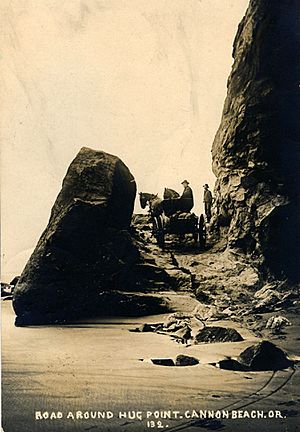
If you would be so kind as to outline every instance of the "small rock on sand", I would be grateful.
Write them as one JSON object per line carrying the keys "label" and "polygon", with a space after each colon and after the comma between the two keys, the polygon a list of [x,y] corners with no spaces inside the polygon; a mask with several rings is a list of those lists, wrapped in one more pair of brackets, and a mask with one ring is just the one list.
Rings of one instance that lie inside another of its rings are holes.
{"label": "small rock on sand", "polygon": [[236,342],[243,341],[243,337],[235,329],[215,326],[207,327],[200,330],[195,337],[195,343],[208,342],[206,343],[221,342]]}
{"label": "small rock on sand", "polygon": [[278,370],[287,368],[291,366],[293,362],[287,358],[286,354],[279,348],[272,343],[267,341],[263,341],[255,345],[249,347],[241,353],[237,360],[239,363],[253,371],[257,371]]}
{"label": "small rock on sand", "polygon": [[182,355],[178,355],[176,358],[176,363],[175,361],[176,366],[190,366],[194,365],[199,364],[199,360],[194,357],[190,356]]}

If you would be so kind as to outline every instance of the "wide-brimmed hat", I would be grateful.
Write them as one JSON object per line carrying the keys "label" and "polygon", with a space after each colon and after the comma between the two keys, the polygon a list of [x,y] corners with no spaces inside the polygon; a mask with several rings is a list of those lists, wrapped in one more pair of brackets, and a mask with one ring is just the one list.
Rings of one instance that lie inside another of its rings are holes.
{"label": "wide-brimmed hat", "polygon": [[184,180],[180,183],[183,184],[185,183],[188,184],[190,183],[186,180]]}
{"label": "wide-brimmed hat", "polygon": [[208,184],[204,184],[203,187],[205,187],[209,188],[209,185]]}

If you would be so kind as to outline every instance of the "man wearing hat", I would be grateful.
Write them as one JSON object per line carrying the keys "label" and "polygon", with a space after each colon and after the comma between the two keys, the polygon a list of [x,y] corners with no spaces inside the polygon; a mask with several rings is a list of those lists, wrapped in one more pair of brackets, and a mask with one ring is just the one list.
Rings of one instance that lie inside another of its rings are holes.
{"label": "man wearing hat", "polygon": [[186,212],[190,212],[194,205],[193,194],[192,190],[189,185],[189,181],[185,180],[181,183],[183,185],[184,189],[182,194],[180,198],[180,205],[181,211]]}
{"label": "man wearing hat", "polygon": [[207,222],[209,223],[211,218],[211,212],[212,202],[213,200],[211,190],[210,192],[208,184],[204,184],[206,185],[203,185],[204,190],[204,194],[203,199],[206,217],[207,218]]}

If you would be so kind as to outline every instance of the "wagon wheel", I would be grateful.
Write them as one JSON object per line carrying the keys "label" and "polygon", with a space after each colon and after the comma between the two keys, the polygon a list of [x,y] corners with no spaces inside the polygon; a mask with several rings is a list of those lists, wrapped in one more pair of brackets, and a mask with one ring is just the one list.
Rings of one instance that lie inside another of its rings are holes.
{"label": "wagon wheel", "polygon": [[204,249],[206,242],[206,231],[205,222],[203,214],[201,214],[201,215],[199,218],[198,232],[199,240],[199,244],[201,249]]}
{"label": "wagon wheel", "polygon": [[198,242],[199,238],[198,223],[198,218],[196,218],[195,224],[193,232],[193,238],[196,244]]}
{"label": "wagon wheel", "polygon": [[196,244],[198,241],[198,231],[195,231],[193,234],[193,238]]}
{"label": "wagon wheel", "polygon": [[163,224],[161,216],[157,216],[159,217],[153,217],[152,224],[152,233],[153,235],[156,239],[158,245],[163,249],[164,249],[165,243],[165,237]]}

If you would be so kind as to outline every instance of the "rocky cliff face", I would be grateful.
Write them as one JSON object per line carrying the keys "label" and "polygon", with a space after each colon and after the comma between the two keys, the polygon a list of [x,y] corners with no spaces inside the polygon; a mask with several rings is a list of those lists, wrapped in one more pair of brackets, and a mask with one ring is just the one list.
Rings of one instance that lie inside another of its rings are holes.
{"label": "rocky cliff face", "polygon": [[228,91],[220,125],[213,144],[213,170],[217,178],[215,189],[215,215],[214,222],[221,236],[226,236],[228,248],[241,250],[248,254],[270,274],[280,277],[287,276],[292,279],[299,279],[299,177],[300,105],[299,101],[300,53],[300,9],[298,0],[251,0],[245,16],[239,26],[233,49],[234,64],[228,82]]}

